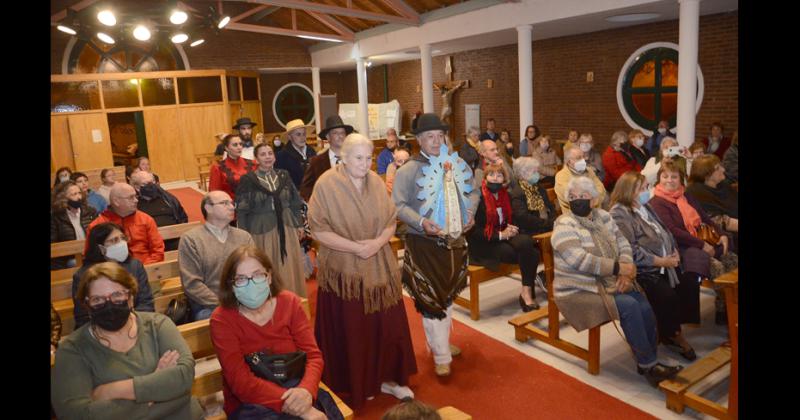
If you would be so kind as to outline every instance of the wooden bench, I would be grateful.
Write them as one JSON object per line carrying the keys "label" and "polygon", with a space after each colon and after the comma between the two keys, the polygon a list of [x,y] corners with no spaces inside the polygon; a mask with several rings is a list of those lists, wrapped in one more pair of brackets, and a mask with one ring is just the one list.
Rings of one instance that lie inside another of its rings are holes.
{"label": "wooden bench", "polygon": [[[686,405],[705,414],[722,419],[738,419],[738,268],[717,278],[713,281],[723,288],[726,300],[730,341],[730,347],[723,345],[679,372],[674,379],[662,381],[659,386],[666,396],[666,407],[678,413],[683,413]],[[688,389],[722,367],[730,363],[730,369],[728,403],[727,408],[690,391]]]}
{"label": "wooden bench", "polygon": [[[100,175],[104,168],[98,168],[96,169],[82,170],[78,171],[87,175],[90,189],[95,190],[95,191],[102,185],[102,181]],[[126,183],[125,172],[125,166],[114,166],[107,169],[112,169],[114,174],[113,179],[117,182]],[[54,185],[56,174],[51,172],[50,186]]]}
{"label": "wooden bench", "polygon": [[[82,265],[83,254],[85,247],[85,240],[74,240],[72,241],[67,241],[51,243],[51,258],[70,256],[74,256],[76,260],[76,266]],[[164,240],[180,238],[183,233],[202,225],[199,221],[191,222],[160,227],[159,226],[158,230]],[[57,274],[62,276],[68,271],[59,270],[55,270],[60,272]],[[75,270],[68,275],[71,277]]]}
{"label": "wooden bench", "polygon": [[468,266],[469,298],[465,298],[459,295],[455,298],[454,303],[469,310],[471,319],[476,320],[480,320],[479,295],[479,287],[481,283],[519,271],[519,266],[511,264],[500,264],[498,271],[492,271],[482,266],[472,265]]}
{"label": "wooden bench", "polygon": [[200,178],[198,182],[198,188],[204,191],[208,191],[208,183],[210,175],[210,169],[213,164],[221,160],[221,156],[218,156],[213,153],[206,153],[204,154],[196,154],[195,157],[198,168]]}

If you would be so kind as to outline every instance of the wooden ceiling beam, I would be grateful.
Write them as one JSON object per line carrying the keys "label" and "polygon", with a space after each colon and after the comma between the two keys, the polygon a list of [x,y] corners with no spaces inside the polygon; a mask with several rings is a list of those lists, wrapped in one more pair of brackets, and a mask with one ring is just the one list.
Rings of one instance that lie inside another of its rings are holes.
{"label": "wooden ceiling beam", "polygon": [[[420,17],[412,18],[405,16],[398,16],[372,12],[356,9],[311,2],[302,0],[248,0],[245,2],[266,5],[277,6],[329,14],[353,17],[354,18],[416,26],[420,24]],[[234,0],[225,0],[229,2]]]}
{"label": "wooden ceiling beam", "polygon": [[99,0],[83,0],[55,14],[51,15],[51,22],[57,22],[63,20],[67,15],[67,9],[71,9],[77,12],[85,8],[90,6]]}
{"label": "wooden ceiling beam", "polygon": [[382,0],[385,4],[398,13],[405,16],[419,20],[419,15],[415,9],[414,9],[402,0]]}
{"label": "wooden ceiling beam", "polygon": [[306,13],[326,26],[340,34],[345,36],[354,37],[354,32],[349,28],[334,18],[328,15],[311,11],[306,11]]}
{"label": "wooden ceiling beam", "polygon": [[233,23],[238,22],[250,16],[263,10],[268,8],[270,6],[263,5],[262,6],[258,6],[251,9],[242,13],[231,19],[230,23]]}
{"label": "wooden ceiling beam", "polygon": [[230,23],[225,28],[227,29],[258,33],[288,36],[304,36],[319,37],[347,42],[353,42],[355,37],[338,34],[331,34],[281,28],[239,23]]}

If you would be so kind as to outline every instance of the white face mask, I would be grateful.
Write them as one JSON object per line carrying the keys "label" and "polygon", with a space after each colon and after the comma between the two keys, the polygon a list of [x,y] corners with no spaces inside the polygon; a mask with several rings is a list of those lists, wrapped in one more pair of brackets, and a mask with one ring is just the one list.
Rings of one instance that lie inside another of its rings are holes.
{"label": "white face mask", "polygon": [[658,128],[658,132],[663,135],[664,134],[666,133],[667,129],[662,127],[660,128]]}
{"label": "white face mask", "polygon": [[591,144],[587,143],[581,143],[579,146],[581,150],[585,153],[589,152],[591,150],[592,146]]}
{"label": "white face mask", "polygon": [[128,245],[126,241],[121,241],[114,245],[105,248],[105,254],[106,258],[120,262],[124,262],[128,257]]}
{"label": "white face mask", "polygon": [[274,140],[274,142],[273,142],[276,147],[280,147],[282,144],[280,140]]}
{"label": "white face mask", "polygon": [[644,140],[642,138],[638,138],[634,140],[634,145],[635,143],[636,147],[642,147],[643,143],[644,145]]}
{"label": "white face mask", "polygon": [[70,180],[70,176],[68,175],[64,175],[59,177],[60,182],[66,182]]}
{"label": "white face mask", "polygon": [[581,173],[585,171],[587,165],[585,159],[582,159],[574,163],[574,168],[577,172]]}
{"label": "white face mask", "polygon": [[672,157],[676,156],[680,154],[680,150],[679,146],[671,146],[673,147],[668,147],[666,151],[663,154],[668,157]]}

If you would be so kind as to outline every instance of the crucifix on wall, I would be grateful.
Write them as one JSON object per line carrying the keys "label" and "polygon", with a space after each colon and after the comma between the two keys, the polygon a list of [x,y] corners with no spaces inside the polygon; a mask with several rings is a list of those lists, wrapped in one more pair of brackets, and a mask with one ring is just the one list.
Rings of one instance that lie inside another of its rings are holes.
{"label": "crucifix on wall", "polygon": [[440,115],[442,122],[450,126],[451,133],[451,137],[454,136],[453,132],[452,116],[453,112],[452,101],[454,93],[459,89],[463,87],[465,88],[469,87],[469,80],[453,80],[452,61],[452,56],[447,56],[445,64],[445,72],[448,77],[448,81],[441,83],[434,83],[433,86],[442,96],[442,109]]}

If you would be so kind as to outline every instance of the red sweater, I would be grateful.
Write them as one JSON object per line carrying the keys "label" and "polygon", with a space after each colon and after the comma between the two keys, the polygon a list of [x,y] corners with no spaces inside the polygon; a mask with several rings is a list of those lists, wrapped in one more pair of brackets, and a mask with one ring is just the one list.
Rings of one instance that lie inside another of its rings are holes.
{"label": "red sweater", "polygon": [[[159,232],[156,224],[153,218],[145,213],[138,210],[123,219],[110,208],[101,213],[89,226],[86,233],[87,238],[92,228],[100,223],[113,222],[123,226],[125,235],[128,237],[128,243],[129,253],[144,264],[149,264],[163,261],[165,248],[163,239]],[[84,254],[88,249],[88,241],[87,239]]]}
{"label": "red sweater", "polygon": [[211,338],[222,368],[223,378],[224,412],[229,416],[243,403],[260,404],[281,413],[283,403],[281,397],[287,389],[254,375],[245,361],[244,354],[267,349],[276,354],[288,353],[300,350],[306,352],[307,359],[304,376],[299,385],[309,391],[315,400],[323,368],[323,356],[316,343],[310,323],[301,306],[301,300],[297,295],[289,291],[282,291],[276,296],[277,303],[273,317],[265,326],[257,325],[239,313],[238,308],[216,307],[210,319]]}
{"label": "red sweater", "polygon": [[615,150],[609,146],[607,147],[602,156],[602,162],[605,169],[606,173],[603,183],[606,188],[609,192],[612,191],[617,180],[627,171],[641,171],[641,166],[636,162],[634,158],[623,151],[621,152]]}
{"label": "red sweater", "polygon": [[[209,191],[221,190],[229,194],[231,198],[235,200],[235,192],[239,182],[239,179],[247,173],[255,170],[258,166],[257,162],[246,159],[240,156],[237,160],[228,158],[211,166],[209,178]],[[234,176],[231,180],[228,173]],[[224,170],[221,165],[225,166]]]}

